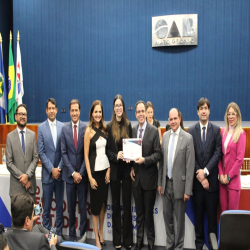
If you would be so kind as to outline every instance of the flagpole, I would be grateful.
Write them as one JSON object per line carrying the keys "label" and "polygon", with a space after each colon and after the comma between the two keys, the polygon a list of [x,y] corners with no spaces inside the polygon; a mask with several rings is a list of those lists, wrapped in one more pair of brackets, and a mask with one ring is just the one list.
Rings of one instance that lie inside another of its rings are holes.
{"label": "flagpole", "polygon": [[[2,43],[2,37],[0,32],[0,42],[2,55],[2,59],[3,61],[3,56]],[[7,114],[5,114],[5,122],[7,125]],[[7,101],[9,100],[5,100],[5,102]],[[5,89],[4,91],[6,91]]]}
{"label": "flagpole", "polygon": [[[10,34],[9,39],[12,46],[12,34],[10,29]],[[11,123],[9,122],[7,123],[7,120],[6,121],[7,124],[9,124]]]}
{"label": "flagpole", "polygon": [[9,39],[11,43],[12,46],[12,34],[10,30],[10,34]]}
{"label": "flagpole", "polygon": [[2,58],[3,58],[3,54],[2,45],[2,37],[0,32],[0,41],[2,54]]}

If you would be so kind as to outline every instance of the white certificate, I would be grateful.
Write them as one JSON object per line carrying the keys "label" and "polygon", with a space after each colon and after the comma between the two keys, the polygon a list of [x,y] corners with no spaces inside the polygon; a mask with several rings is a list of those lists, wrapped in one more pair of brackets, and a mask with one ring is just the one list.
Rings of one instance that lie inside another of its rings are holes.
{"label": "white certificate", "polygon": [[137,158],[142,157],[142,139],[140,138],[131,138],[127,139],[123,139],[123,155],[124,159],[122,160],[127,161],[125,160],[135,161]]}

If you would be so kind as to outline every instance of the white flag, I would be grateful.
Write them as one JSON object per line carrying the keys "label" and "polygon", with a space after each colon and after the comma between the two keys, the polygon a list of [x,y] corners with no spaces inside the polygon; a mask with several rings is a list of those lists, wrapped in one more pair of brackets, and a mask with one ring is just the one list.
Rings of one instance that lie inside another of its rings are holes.
{"label": "white flag", "polygon": [[22,98],[24,94],[23,80],[23,76],[21,60],[21,53],[19,43],[19,41],[17,41],[17,49],[16,66],[16,94],[15,99],[17,103],[17,105],[22,104]]}

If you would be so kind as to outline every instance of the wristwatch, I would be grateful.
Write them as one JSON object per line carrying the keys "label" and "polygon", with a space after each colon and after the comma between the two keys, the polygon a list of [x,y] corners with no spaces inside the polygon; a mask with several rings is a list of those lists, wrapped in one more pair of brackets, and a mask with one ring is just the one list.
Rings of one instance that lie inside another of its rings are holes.
{"label": "wristwatch", "polygon": [[207,176],[207,173],[204,173],[204,177],[207,178],[208,174]]}
{"label": "wristwatch", "polygon": [[231,179],[228,173],[227,176],[227,177],[230,182],[231,180]]}

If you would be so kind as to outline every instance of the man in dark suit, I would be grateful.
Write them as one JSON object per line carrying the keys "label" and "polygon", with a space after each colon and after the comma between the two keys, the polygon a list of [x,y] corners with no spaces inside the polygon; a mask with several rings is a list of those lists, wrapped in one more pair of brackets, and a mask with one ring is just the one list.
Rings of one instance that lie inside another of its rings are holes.
{"label": "man in dark suit", "polygon": [[43,233],[32,232],[33,223],[39,216],[34,217],[34,202],[30,196],[26,194],[19,193],[14,196],[11,201],[11,211],[14,228],[15,229],[7,231],[4,235],[6,236],[8,244],[10,250],[22,249],[33,250],[50,250],[48,249],[56,250],[57,236],[52,235],[50,243],[46,237]]}
{"label": "man in dark suit", "polygon": [[221,150],[222,144],[219,127],[209,122],[210,104],[207,98],[201,98],[198,103],[197,107],[197,111],[199,118],[199,122],[189,128],[189,133],[193,136],[195,151],[195,175],[193,187],[195,210],[195,230],[196,238],[195,243],[197,249],[202,249],[204,244],[204,219],[205,211],[207,212],[208,220],[208,233],[213,233],[217,234],[217,210],[219,194],[218,169],[218,163],[222,154]]}
{"label": "man in dark suit", "polygon": [[34,132],[26,128],[27,118],[27,108],[25,104],[20,104],[16,109],[15,119],[17,123],[17,128],[11,132],[7,135],[6,144],[6,162],[7,168],[10,173],[10,187],[9,194],[11,198],[18,193],[28,193],[32,198],[35,202],[36,183],[35,172],[37,166],[38,160],[38,156],[36,140],[36,136]]}
{"label": "man in dark suit", "polygon": [[63,180],[66,182],[66,189],[68,205],[69,215],[69,234],[71,242],[76,240],[75,220],[76,200],[78,195],[78,201],[80,208],[80,242],[86,242],[87,221],[86,206],[87,201],[88,179],[84,159],[84,137],[86,126],[83,122],[79,120],[80,114],[80,104],[78,100],[74,99],[70,103],[69,107],[71,119],[71,122],[67,123],[62,129],[61,140],[61,150],[64,167],[62,175]]}
{"label": "man in dark suit", "polygon": [[183,249],[185,228],[185,217],[186,203],[189,199],[192,193],[193,179],[193,174],[195,165],[194,152],[194,148],[192,136],[182,129],[180,125],[181,121],[181,115],[177,108],[172,108],[169,113],[169,123],[171,128],[172,129],[164,133],[162,142],[163,160],[160,162],[158,178],[158,191],[160,195],[163,195],[163,213],[167,237],[166,250]]}
{"label": "man in dark suit", "polygon": [[52,200],[53,196],[53,192],[55,192],[56,206],[56,226],[58,235],[62,235],[63,217],[63,208],[64,186],[61,175],[63,167],[63,164],[61,156],[61,131],[64,124],[56,120],[57,109],[57,105],[55,99],[49,98],[46,105],[46,111],[48,118],[47,120],[38,126],[38,150],[40,158],[42,162],[42,177],[43,199],[44,204],[43,217],[43,226],[49,230],[50,230],[51,226],[51,220],[50,216]]}
{"label": "man in dark suit", "polygon": [[143,101],[138,101],[135,106],[136,111],[135,114],[139,124],[133,127],[132,132],[132,138],[142,138],[142,157],[136,159],[134,166],[131,170],[130,174],[133,182],[133,191],[136,208],[137,239],[135,250],[139,250],[143,247],[144,220],[146,225],[147,231],[148,246],[149,250],[153,250],[154,248],[155,235],[154,228],[153,209],[155,202],[156,197],[157,179],[157,164],[161,159],[161,151],[159,137],[159,133],[156,127],[146,122],[146,113],[145,115],[146,106]]}

